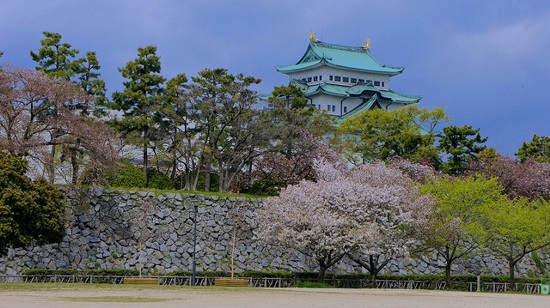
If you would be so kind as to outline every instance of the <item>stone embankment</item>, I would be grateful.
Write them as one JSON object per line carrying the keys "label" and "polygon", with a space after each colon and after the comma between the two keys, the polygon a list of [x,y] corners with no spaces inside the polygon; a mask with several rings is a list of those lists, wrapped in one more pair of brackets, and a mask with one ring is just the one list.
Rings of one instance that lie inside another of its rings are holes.
{"label": "stone embankment", "polygon": [[[141,265],[147,274],[164,274],[181,270],[191,270],[193,251],[194,204],[197,205],[197,248],[196,258],[197,270],[230,271],[232,255],[236,271],[252,270],[263,271],[317,271],[315,264],[308,262],[306,257],[298,253],[264,246],[254,236],[252,231],[255,227],[254,211],[263,204],[261,199],[238,197],[225,197],[183,193],[164,193],[158,195],[152,192],[119,191],[104,189],[84,189],[80,191],[67,191],[69,207],[67,235],[61,243],[26,249],[9,250],[8,255],[0,259],[0,274],[19,274],[26,269],[38,268],[57,269],[138,269]],[[458,260],[453,268],[453,274],[472,274],[507,275],[506,263],[489,255],[481,255],[468,260]],[[404,259],[391,262],[382,273],[417,274],[441,273],[443,262],[433,256],[416,259]],[[360,271],[352,262],[344,259],[332,269],[337,273],[351,273]],[[529,257],[517,269],[520,276],[525,275],[530,271],[536,272],[536,267]]]}

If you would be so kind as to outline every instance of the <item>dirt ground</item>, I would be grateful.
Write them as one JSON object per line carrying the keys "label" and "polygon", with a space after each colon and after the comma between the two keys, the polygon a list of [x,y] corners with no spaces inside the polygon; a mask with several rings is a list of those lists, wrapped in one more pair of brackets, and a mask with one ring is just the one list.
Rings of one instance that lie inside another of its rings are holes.
{"label": "dirt ground", "polygon": [[0,307],[30,307],[34,308],[43,307],[137,307],[279,307],[375,307],[379,308],[392,307],[481,307],[487,308],[526,307],[530,308],[543,307],[550,307],[550,296],[536,295],[481,293],[416,290],[354,289],[256,289],[216,288],[212,287],[180,288],[89,288],[81,286],[58,288],[48,288],[32,290],[22,290],[16,289],[0,290]]}

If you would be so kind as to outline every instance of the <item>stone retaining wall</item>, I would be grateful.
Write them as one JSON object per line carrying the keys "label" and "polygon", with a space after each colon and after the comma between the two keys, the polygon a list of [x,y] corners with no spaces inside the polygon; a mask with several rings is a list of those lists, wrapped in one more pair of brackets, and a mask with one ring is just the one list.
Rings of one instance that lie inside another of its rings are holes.
{"label": "stone retaining wall", "polygon": [[[20,274],[23,270],[35,268],[62,269],[138,269],[141,262],[146,273],[155,274],[168,273],[180,270],[191,270],[193,250],[193,226],[194,208],[189,200],[197,200],[197,271],[230,271],[233,239],[233,231],[235,226],[235,241],[234,264],[236,271],[250,270],[265,271],[283,270],[300,272],[317,270],[316,266],[299,253],[264,246],[255,239],[251,230],[255,227],[253,212],[262,205],[262,200],[242,197],[225,197],[198,195],[185,193],[166,193],[158,195],[152,192],[115,191],[104,189],[85,189],[78,191],[67,191],[70,213],[67,234],[62,243],[33,248],[29,250],[21,249],[9,250],[8,255],[0,259],[0,274]],[[506,263],[489,255],[479,255],[470,260],[458,260],[453,268],[453,274],[481,274],[506,275],[508,271]],[[415,259],[393,260],[382,273],[415,274],[441,273],[443,262],[432,256]],[[337,273],[353,273],[361,270],[348,260],[342,260],[332,270]],[[533,261],[527,256],[526,261],[518,266],[518,276],[526,275],[530,271],[537,272]]]}

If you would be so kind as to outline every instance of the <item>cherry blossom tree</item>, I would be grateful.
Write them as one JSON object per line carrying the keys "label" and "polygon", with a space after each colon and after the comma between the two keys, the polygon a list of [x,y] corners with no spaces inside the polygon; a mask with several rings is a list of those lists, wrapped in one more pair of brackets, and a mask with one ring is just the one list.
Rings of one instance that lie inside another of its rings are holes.
{"label": "cherry blossom tree", "polygon": [[[78,86],[68,81],[53,78],[35,71],[5,65],[0,70],[0,147],[8,152],[29,159],[30,170],[39,171],[32,176],[46,176],[51,183],[60,177],[59,171],[54,168],[56,160],[64,161],[63,152],[52,158],[52,147],[64,146],[73,150],[82,158],[78,162],[83,164],[84,168],[74,168],[75,160],[67,159],[74,169],[80,170],[80,176],[91,171],[97,175],[102,174],[101,169],[107,168],[113,164],[118,157],[117,150],[118,135],[106,124],[90,118],[81,117],[67,102],[74,103],[90,99]],[[71,171],[66,182],[77,184],[77,176]]]}
{"label": "cherry blossom tree", "polygon": [[371,266],[371,260],[378,260],[381,255],[386,255],[386,260],[395,255],[405,253],[407,245],[413,241],[413,231],[426,222],[433,203],[429,197],[418,194],[413,181],[398,170],[387,166],[380,162],[358,166],[352,170],[337,167],[325,161],[317,161],[315,165],[318,178],[317,182],[303,181],[298,184],[289,186],[281,191],[280,196],[267,198],[263,209],[258,210],[258,227],[256,231],[259,238],[269,244],[294,249],[315,260],[319,267],[319,280],[322,281],[326,270],[340,260],[347,254],[375,276],[387,262]]}
{"label": "cherry blossom tree", "polygon": [[531,200],[536,200],[540,198],[550,199],[550,163],[540,162],[532,158],[528,158],[523,162],[518,162],[509,157],[497,155],[493,157],[482,158],[477,161],[470,162],[467,169],[468,174],[480,173],[489,178],[496,177],[500,185],[504,188],[504,191],[511,200],[518,197],[525,197]]}
{"label": "cherry blossom tree", "polygon": [[[394,258],[407,255],[410,246],[417,241],[419,235],[426,226],[434,204],[430,196],[419,194],[415,182],[410,178],[394,167],[389,167],[379,162],[360,166],[352,171],[348,180],[353,182],[352,190],[345,192],[346,195],[359,197],[355,200],[345,200],[354,206],[344,208],[344,213],[360,225],[371,226],[369,240],[358,244],[356,249],[348,254],[350,258],[368,271],[371,275],[371,281],[375,280],[378,273]],[[418,170],[424,170],[419,165]]]}
{"label": "cherry blossom tree", "polygon": [[267,151],[258,157],[254,162],[251,173],[243,176],[251,175],[248,182],[253,182],[249,192],[257,194],[267,194],[274,195],[278,193],[280,189],[288,185],[297,184],[303,179],[308,180],[315,181],[317,177],[313,161],[321,159],[342,164],[340,154],[310,132],[306,130],[302,130],[293,145],[293,154],[288,156],[281,152],[277,151]]}

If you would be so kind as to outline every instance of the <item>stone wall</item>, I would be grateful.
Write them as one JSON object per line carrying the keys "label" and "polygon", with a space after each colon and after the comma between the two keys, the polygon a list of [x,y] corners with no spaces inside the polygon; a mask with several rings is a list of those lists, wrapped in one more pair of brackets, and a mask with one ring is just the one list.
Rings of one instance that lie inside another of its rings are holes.
{"label": "stone wall", "polygon": [[[299,253],[264,246],[254,238],[252,230],[255,226],[253,212],[262,205],[262,200],[242,197],[224,197],[177,193],[166,193],[158,195],[152,192],[115,191],[104,189],[85,189],[78,191],[67,191],[69,206],[67,235],[62,243],[33,248],[29,250],[21,249],[9,250],[8,255],[0,259],[0,274],[18,274],[26,269],[37,268],[60,269],[138,269],[141,261],[145,273],[162,274],[182,270],[191,270],[193,251],[193,228],[194,208],[189,200],[197,200],[197,270],[214,270],[230,271],[234,241],[234,264],[236,271],[252,270],[265,271],[283,270],[288,271],[317,271],[316,266]],[[481,255],[469,260],[458,260],[453,268],[453,274],[479,273],[483,274],[504,275],[508,272],[506,263],[489,255]],[[417,274],[441,273],[443,262],[432,256],[415,259],[393,260],[382,273]],[[361,270],[348,260],[342,260],[332,270],[337,273],[353,273]],[[526,275],[528,271],[537,272],[531,258],[527,258],[518,268],[519,276]]]}

